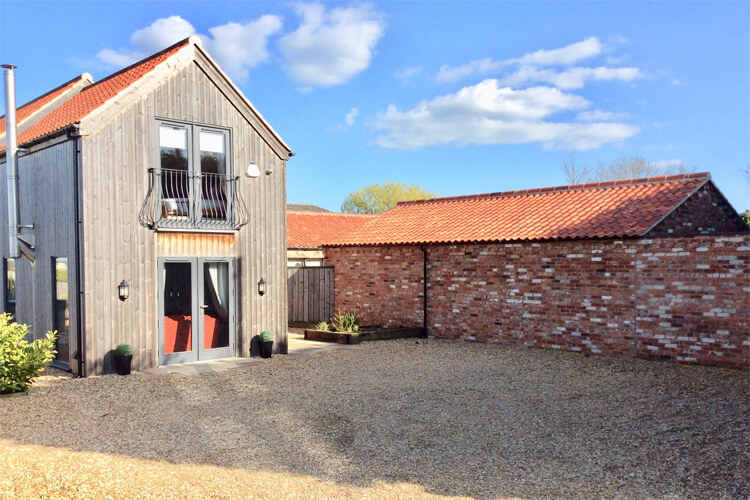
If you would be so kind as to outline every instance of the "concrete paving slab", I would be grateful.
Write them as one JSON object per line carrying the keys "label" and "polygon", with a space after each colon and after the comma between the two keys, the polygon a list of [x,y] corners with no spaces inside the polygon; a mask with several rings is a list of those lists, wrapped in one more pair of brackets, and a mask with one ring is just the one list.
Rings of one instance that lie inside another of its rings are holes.
{"label": "concrete paving slab", "polygon": [[[245,358],[233,357],[214,360],[202,361],[180,364],[162,366],[145,371],[149,373],[162,374],[177,373],[187,375],[212,372],[219,372],[236,368],[252,363],[263,362],[263,358],[257,357]],[[307,355],[333,350],[350,349],[357,349],[359,345],[349,345],[305,340],[302,334],[291,332],[288,335],[288,355],[294,356]]]}

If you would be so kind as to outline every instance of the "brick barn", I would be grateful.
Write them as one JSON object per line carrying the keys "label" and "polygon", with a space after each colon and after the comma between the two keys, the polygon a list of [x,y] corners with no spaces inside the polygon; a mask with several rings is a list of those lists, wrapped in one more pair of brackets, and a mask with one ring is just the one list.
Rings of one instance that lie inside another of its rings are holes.
{"label": "brick barn", "polygon": [[740,367],[750,367],[750,237],[747,226],[706,174],[687,174],[406,202],[326,245],[326,264],[335,267],[335,308],[342,311],[359,310],[362,324],[398,327],[423,326],[429,336],[540,347],[606,355],[623,355],[701,364]]}

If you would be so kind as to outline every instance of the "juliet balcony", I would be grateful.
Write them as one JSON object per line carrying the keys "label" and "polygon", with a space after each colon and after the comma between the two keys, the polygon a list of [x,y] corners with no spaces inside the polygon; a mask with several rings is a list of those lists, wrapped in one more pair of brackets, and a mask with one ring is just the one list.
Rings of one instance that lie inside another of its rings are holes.
{"label": "juliet balcony", "polygon": [[198,172],[173,169],[149,168],[149,188],[139,214],[139,221],[142,225],[151,229],[200,230],[236,230],[247,223],[249,219],[247,207],[238,190],[239,177],[223,174]]}

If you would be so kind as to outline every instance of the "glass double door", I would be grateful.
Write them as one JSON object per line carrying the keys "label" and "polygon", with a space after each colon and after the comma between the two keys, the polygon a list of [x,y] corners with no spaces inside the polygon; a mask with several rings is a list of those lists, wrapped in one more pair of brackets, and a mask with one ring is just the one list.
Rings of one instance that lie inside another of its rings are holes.
{"label": "glass double door", "polygon": [[235,356],[235,278],[234,259],[218,258],[160,258],[159,263],[159,364],[171,364]]}

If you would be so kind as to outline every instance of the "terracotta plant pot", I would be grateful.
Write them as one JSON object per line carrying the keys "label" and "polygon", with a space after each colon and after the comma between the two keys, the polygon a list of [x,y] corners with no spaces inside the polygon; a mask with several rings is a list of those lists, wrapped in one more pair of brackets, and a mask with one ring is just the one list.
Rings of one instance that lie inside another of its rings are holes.
{"label": "terracotta plant pot", "polygon": [[115,362],[116,372],[120,375],[129,375],[131,372],[132,355],[123,356],[115,355]]}

